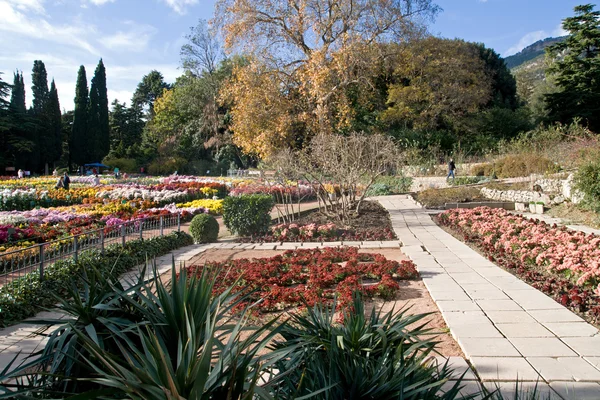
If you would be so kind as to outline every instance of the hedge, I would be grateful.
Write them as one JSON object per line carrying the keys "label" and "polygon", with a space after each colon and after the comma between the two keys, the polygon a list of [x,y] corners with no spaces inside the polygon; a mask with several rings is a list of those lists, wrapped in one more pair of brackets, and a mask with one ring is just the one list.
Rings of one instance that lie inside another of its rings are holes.
{"label": "hedge", "polygon": [[111,245],[106,248],[103,256],[100,250],[90,250],[82,252],[79,256],[77,262],[72,259],[58,261],[44,270],[44,281],[40,281],[38,270],[29,273],[0,288],[0,326],[7,326],[18,322],[48,308],[52,308],[57,302],[57,296],[65,296],[67,287],[72,283],[72,277],[87,267],[94,267],[105,274],[109,274],[116,277],[151,258],[165,254],[180,247],[193,244],[191,236],[183,232],[174,232],[169,235],[142,240],[129,241],[124,245]]}

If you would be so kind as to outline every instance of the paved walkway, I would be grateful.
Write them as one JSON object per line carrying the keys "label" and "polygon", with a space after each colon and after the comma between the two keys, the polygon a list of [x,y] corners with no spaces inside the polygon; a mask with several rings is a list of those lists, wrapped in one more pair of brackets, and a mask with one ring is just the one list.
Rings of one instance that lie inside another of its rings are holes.
{"label": "paved walkway", "polygon": [[[386,196],[377,199],[389,211],[394,229],[403,244],[402,251],[415,262],[424,282],[441,311],[452,334],[459,344],[475,371],[486,387],[493,389],[498,385],[506,394],[510,394],[516,378],[524,382],[524,387],[533,387],[538,381],[538,391],[554,399],[600,400],[600,334],[598,330],[558,303],[497,266],[437,226],[426,211],[406,196]],[[466,391],[477,391],[477,384],[467,384]]]}

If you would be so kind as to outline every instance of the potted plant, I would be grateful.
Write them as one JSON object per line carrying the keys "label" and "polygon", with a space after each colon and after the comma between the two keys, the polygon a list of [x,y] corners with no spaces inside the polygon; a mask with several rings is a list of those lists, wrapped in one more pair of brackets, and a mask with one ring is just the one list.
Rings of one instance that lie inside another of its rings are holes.
{"label": "potted plant", "polygon": [[535,212],[538,214],[543,214],[544,212],[544,202],[538,202],[536,203],[535,204]]}

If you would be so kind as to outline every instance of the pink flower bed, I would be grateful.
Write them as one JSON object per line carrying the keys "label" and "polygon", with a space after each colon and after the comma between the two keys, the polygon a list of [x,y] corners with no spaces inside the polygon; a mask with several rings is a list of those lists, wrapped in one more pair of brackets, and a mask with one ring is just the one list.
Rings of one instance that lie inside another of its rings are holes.
{"label": "pink flower bed", "polygon": [[439,215],[438,220],[440,224],[449,227],[463,237],[465,241],[475,244],[487,255],[489,259],[515,273],[533,286],[552,296],[559,302],[581,313],[587,314],[596,322],[600,316],[600,237],[549,224],[536,220],[529,220],[521,216],[512,214],[504,210],[480,207],[473,209],[459,209],[447,210]]}
{"label": "pink flower bed", "polygon": [[332,223],[322,224],[298,224],[294,223],[288,224],[283,224],[273,225],[268,233],[251,237],[244,237],[236,239],[240,242],[263,242],[267,243],[280,242],[312,242],[343,241],[386,241],[396,239],[396,235],[389,227],[375,228],[341,229]]}

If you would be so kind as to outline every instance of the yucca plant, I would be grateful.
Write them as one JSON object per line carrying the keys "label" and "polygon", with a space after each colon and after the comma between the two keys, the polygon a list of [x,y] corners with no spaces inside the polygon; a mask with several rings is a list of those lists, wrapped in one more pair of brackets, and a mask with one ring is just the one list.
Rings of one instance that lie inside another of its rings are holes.
{"label": "yucca plant", "polygon": [[33,320],[33,324],[50,324],[59,326],[48,337],[48,341],[42,351],[33,354],[26,367],[12,372],[14,387],[23,392],[32,393],[53,393],[56,397],[60,392],[64,396],[70,393],[78,393],[92,389],[96,386],[87,380],[95,372],[85,362],[86,352],[78,332],[83,332],[107,352],[113,352],[118,350],[117,340],[122,340],[126,337],[135,338],[131,331],[142,320],[142,316],[137,309],[131,307],[124,300],[132,291],[144,285],[143,277],[145,273],[145,267],[140,272],[138,282],[131,282],[131,287],[126,290],[118,279],[112,277],[113,273],[104,274],[91,264],[86,266],[80,274],[72,278],[64,297],[55,296],[58,302],[57,309],[69,317],[65,320]]}
{"label": "yucca plant", "polygon": [[95,369],[96,376],[91,380],[102,386],[112,388],[112,395],[138,399],[163,399],[167,398],[188,399],[249,399],[256,395],[268,398],[268,393],[256,385],[264,370],[290,352],[287,348],[263,356],[257,355],[282,329],[275,318],[258,328],[249,326],[245,312],[233,313],[232,308],[247,299],[232,295],[230,289],[217,297],[211,297],[214,281],[206,272],[199,277],[188,277],[184,268],[177,277],[173,269],[170,291],[159,279],[153,279],[154,287],[148,285],[139,289],[137,298],[132,300],[132,304],[147,312],[146,325],[137,329],[137,337],[141,339],[141,346],[129,339],[121,343],[118,354],[108,354],[83,332],[79,332],[80,337],[85,343],[85,349],[94,355],[87,363]]}
{"label": "yucca plant", "polygon": [[294,345],[289,357],[276,363],[276,371],[286,371],[285,378],[270,386],[277,397],[284,399],[294,399],[306,396],[317,399],[337,400],[352,399],[449,399],[459,398],[460,380],[444,394],[439,388],[448,381],[452,371],[446,365],[438,366],[431,357],[436,343],[431,337],[433,333],[422,320],[427,314],[409,315],[406,308],[396,313],[390,312],[383,314],[373,309],[368,317],[359,294],[355,294],[352,310],[343,314],[343,323],[336,323],[334,313],[335,305],[331,307],[317,305],[307,311],[306,315],[295,314],[281,332],[283,339],[276,341],[272,348],[278,350]]}

